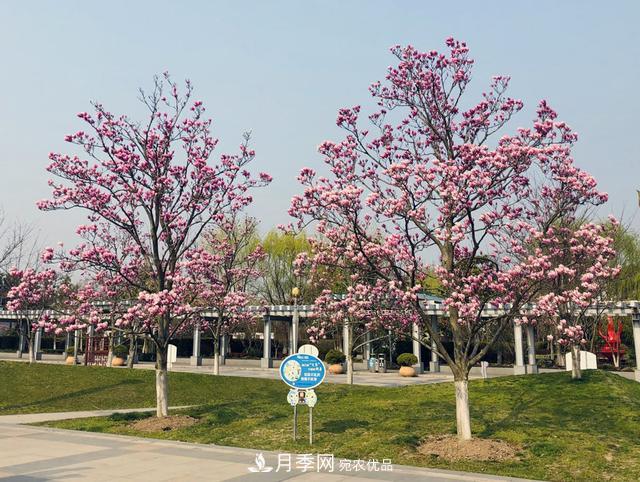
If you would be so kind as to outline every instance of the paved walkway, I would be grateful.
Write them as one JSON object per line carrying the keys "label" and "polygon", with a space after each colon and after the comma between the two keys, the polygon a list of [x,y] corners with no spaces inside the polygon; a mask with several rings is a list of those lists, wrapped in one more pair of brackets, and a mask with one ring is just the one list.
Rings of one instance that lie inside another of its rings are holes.
{"label": "paved walkway", "polygon": [[[257,473],[249,469],[257,470],[258,451],[249,449],[156,440],[114,435],[70,431],[21,425],[48,420],[105,415],[115,411],[97,411],[5,416],[0,417],[0,480],[32,482],[52,480],[97,481],[129,480],[142,481],[244,481],[271,482],[284,480],[330,482],[386,481],[429,482],[473,481],[478,482],[523,481],[519,479],[394,465],[391,471],[339,471],[339,460],[335,459],[333,473],[326,470],[318,472],[315,465],[307,472],[302,472],[296,455],[291,456],[291,469],[288,473],[282,469],[277,471],[278,453],[261,452],[269,472]],[[117,410],[124,413],[133,410]]]}
{"label": "paved walkway", "polygon": [[[426,372],[416,377],[408,378],[399,376],[398,370],[390,370],[386,373],[372,373],[362,369],[354,371],[354,384],[371,386],[388,387],[449,382],[453,382],[453,376],[446,365],[441,367],[441,372],[432,373]],[[268,369],[257,367],[228,364],[220,367],[220,376],[230,376],[279,379],[279,372],[277,368]],[[188,365],[188,359],[178,359],[178,363],[174,364],[171,371],[176,372],[186,372],[213,375],[213,369],[212,365],[196,366]],[[489,366],[488,371],[488,377],[492,378],[513,375],[513,367],[501,367]],[[346,384],[348,379],[345,374],[339,375],[333,375],[328,373],[325,381],[329,383]],[[26,358],[19,359],[12,353],[0,352],[0,360],[24,362],[29,362]],[[58,357],[49,355],[37,363],[63,364],[63,361]],[[142,362],[134,365],[135,369],[156,369],[153,362]],[[470,372],[469,379],[482,379],[479,367],[473,367]],[[625,378],[635,379],[634,372],[613,372]],[[541,373],[557,372],[562,370],[540,368]],[[126,369],[124,366],[117,369]]]}

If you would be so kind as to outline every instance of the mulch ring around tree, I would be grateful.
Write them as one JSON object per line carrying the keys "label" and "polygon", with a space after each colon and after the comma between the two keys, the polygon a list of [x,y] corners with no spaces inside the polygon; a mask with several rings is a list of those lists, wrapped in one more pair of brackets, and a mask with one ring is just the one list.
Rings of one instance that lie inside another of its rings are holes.
{"label": "mulch ring around tree", "polygon": [[179,415],[169,416],[160,418],[156,417],[151,417],[136,421],[130,424],[129,427],[137,431],[148,432],[169,431],[182,428],[189,427],[197,423],[198,419],[189,416]]}
{"label": "mulch ring around tree", "polygon": [[518,460],[518,455],[521,451],[521,447],[499,440],[476,438],[464,441],[458,439],[456,435],[439,435],[426,438],[418,448],[420,454],[438,457],[450,461],[468,460],[485,461],[503,461]]}

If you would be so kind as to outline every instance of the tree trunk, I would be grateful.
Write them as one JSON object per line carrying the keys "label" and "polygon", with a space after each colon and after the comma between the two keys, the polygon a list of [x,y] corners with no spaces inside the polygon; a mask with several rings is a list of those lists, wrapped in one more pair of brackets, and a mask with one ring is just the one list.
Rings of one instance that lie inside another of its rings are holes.
{"label": "tree trunk", "polygon": [[214,338],[213,369],[213,374],[215,375],[219,375],[220,373],[220,342],[219,338]]}
{"label": "tree trunk", "polygon": [[353,385],[354,376],[353,361],[353,357],[350,351],[346,356],[347,368],[347,382],[349,385]]}
{"label": "tree trunk", "polygon": [[456,401],[456,422],[458,438],[462,440],[471,440],[471,426],[468,393],[468,376],[463,379],[454,381]]}
{"label": "tree trunk", "polygon": [[556,343],[556,365],[560,367],[564,367],[565,366],[565,362],[564,357],[562,353],[561,346],[559,343]]}
{"label": "tree trunk", "polygon": [[113,343],[114,339],[113,335],[109,335],[108,340],[108,352],[107,363],[107,367],[111,367],[112,366],[113,356]]}
{"label": "tree trunk", "polygon": [[168,389],[167,350],[167,345],[161,347],[157,347],[156,370],[156,385],[157,407],[157,417],[164,417],[168,416]]}
{"label": "tree trunk", "polygon": [[582,373],[580,365],[580,346],[576,344],[571,346],[572,366],[572,380],[582,379]]}
{"label": "tree trunk", "polygon": [[614,367],[617,369],[621,368],[620,367],[620,357],[619,353],[613,353],[612,355],[612,359]]}
{"label": "tree trunk", "polygon": [[29,337],[27,340],[28,343],[29,361],[30,364],[35,363],[36,359],[35,349],[33,337]]}
{"label": "tree trunk", "polygon": [[127,368],[132,369],[135,361],[136,351],[137,353],[137,336],[133,334],[130,335],[130,340],[128,356],[127,361]]}

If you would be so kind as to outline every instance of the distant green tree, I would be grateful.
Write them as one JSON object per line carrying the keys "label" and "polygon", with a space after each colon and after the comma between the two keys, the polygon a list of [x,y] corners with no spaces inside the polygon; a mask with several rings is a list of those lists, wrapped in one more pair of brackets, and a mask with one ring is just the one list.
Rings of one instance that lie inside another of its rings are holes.
{"label": "distant green tree", "polygon": [[316,295],[315,290],[309,287],[303,274],[295,274],[294,269],[294,261],[299,254],[306,252],[311,253],[311,245],[305,233],[294,234],[281,232],[274,229],[266,233],[261,243],[266,256],[262,262],[261,270],[264,275],[260,281],[259,291],[267,302],[271,304],[289,304],[292,299],[292,288],[297,287],[301,290],[298,299],[298,303],[312,303]]}
{"label": "distant green tree", "polygon": [[607,289],[607,294],[610,299],[619,300],[636,300],[640,299],[640,234],[630,229],[619,229],[614,239],[615,250],[617,251],[616,264],[620,266],[621,270],[616,279],[612,280]]}

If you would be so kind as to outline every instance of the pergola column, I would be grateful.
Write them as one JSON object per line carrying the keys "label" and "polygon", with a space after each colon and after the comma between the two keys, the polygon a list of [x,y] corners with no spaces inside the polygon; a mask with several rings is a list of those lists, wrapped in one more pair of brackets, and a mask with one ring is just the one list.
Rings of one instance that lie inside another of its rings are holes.
{"label": "pergola column", "polygon": [[440,372],[440,364],[439,357],[437,351],[437,346],[435,340],[435,338],[439,332],[438,320],[436,315],[431,315],[431,330],[433,334],[431,342],[431,360],[429,364],[429,368],[430,372]]}
{"label": "pergola column", "polygon": [[35,332],[34,347],[35,359],[37,360],[41,360],[42,358],[41,343],[43,330],[40,326]]}
{"label": "pergola column", "polygon": [[296,354],[298,349],[299,325],[299,313],[297,304],[294,305],[294,309],[292,317],[291,331],[290,338],[290,354]]}
{"label": "pergola column", "polygon": [[228,342],[229,338],[229,334],[223,334],[220,338],[220,359],[219,361],[220,365],[225,365],[227,356],[229,343]]}
{"label": "pergola column", "polygon": [[261,359],[261,368],[273,368],[273,363],[271,355],[271,319],[269,313],[266,313],[263,318],[264,323],[263,340],[263,356]]}
{"label": "pergola column", "polygon": [[78,329],[75,329],[73,332],[74,355],[74,358],[78,359],[77,358],[79,350],[79,342],[80,342],[79,338]]}
{"label": "pergola column", "polygon": [[368,361],[371,356],[371,335],[370,331],[367,331],[364,336],[365,336],[365,341],[363,347],[363,358],[366,365],[367,367],[368,365]]}
{"label": "pergola column", "polygon": [[420,327],[417,323],[413,323],[412,328],[412,343],[413,353],[417,360],[416,364],[412,366],[418,374],[424,373],[424,369],[422,361],[421,352],[421,344],[419,340],[423,339],[422,338],[422,331]]}
{"label": "pergola column", "polygon": [[636,361],[635,376],[635,380],[640,382],[640,312],[635,311],[632,315],[633,332],[635,353]]}
{"label": "pergola column", "polygon": [[190,366],[202,366],[201,345],[201,328],[199,322],[194,326],[193,333],[193,340],[192,355],[190,358]]}
{"label": "pergola column", "polygon": [[528,361],[526,369],[528,374],[535,374],[540,373],[536,362],[535,341],[535,329],[533,325],[529,324],[526,327],[527,348],[528,352]]}
{"label": "pergola column", "polygon": [[515,351],[515,355],[514,374],[517,375],[526,374],[526,366],[524,365],[523,348],[522,325],[514,322],[514,329]]}
{"label": "pergola column", "polygon": [[18,359],[23,357],[25,342],[25,337],[23,331],[23,322],[24,321],[20,320],[18,322],[20,327],[19,332],[20,330],[19,337],[17,355]]}

